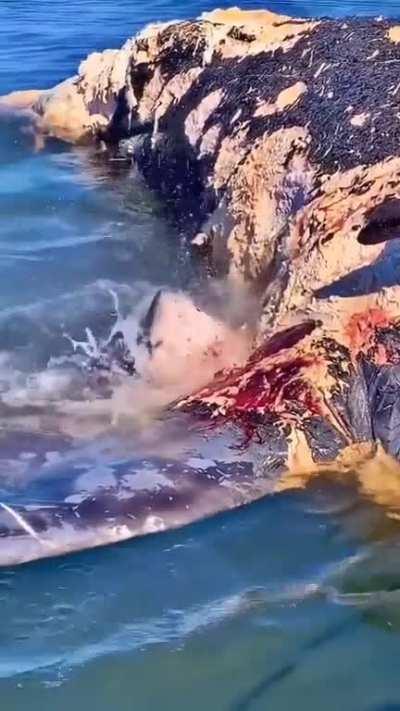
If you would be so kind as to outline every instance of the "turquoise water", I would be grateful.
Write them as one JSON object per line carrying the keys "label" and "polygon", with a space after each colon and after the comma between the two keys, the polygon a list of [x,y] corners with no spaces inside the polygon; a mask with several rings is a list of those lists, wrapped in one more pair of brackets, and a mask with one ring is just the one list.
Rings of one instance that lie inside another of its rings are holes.
{"label": "turquoise water", "polygon": [[[319,481],[308,493],[274,496],[250,507],[175,532],[0,572],[0,710],[58,711],[93,708],[97,711],[204,711],[283,711],[294,708],[310,711],[393,711],[400,708],[398,653],[400,642],[400,538],[398,524],[352,489]],[[89,150],[69,148],[53,141],[37,154],[23,120],[3,116],[0,125],[0,312],[0,390],[20,405],[19,420],[7,410],[0,412],[6,443],[10,431],[34,432],[37,425],[24,407],[26,398],[40,400],[42,385],[53,398],[62,397],[52,384],[36,378],[53,358],[63,358],[66,347],[63,331],[78,337],[86,325],[99,334],[107,328],[104,315],[113,311],[112,293],[117,293],[124,308],[132,308],[159,285],[186,287],[194,276],[180,238],[155,199],[126,164],[107,164]],[[117,46],[146,22],[195,15],[214,6],[209,2],[134,2],[126,0],[0,0],[0,94],[16,88],[50,86],[73,72],[78,62],[91,50]],[[396,13],[397,2],[310,3],[293,1],[269,3],[279,11],[298,14]],[[2,455],[0,488],[24,487],[24,469],[20,456],[18,436]],[[45,427],[40,433],[48,454],[61,448]]]}

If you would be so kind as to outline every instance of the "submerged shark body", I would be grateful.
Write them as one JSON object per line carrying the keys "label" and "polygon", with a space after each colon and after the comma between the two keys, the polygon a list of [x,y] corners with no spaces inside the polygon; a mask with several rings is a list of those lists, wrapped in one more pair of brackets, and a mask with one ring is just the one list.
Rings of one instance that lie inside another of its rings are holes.
{"label": "submerged shark body", "polygon": [[[117,542],[133,537],[175,528],[247,502],[254,498],[252,465],[249,459],[237,457],[238,461],[229,463],[206,459],[194,454],[183,459],[151,457],[110,464],[107,476],[94,468],[93,475],[71,462],[71,469],[60,482],[56,468],[41,480],[34,493],[28,490],[21,495],[0,503],[0,560],[2,565],[11,565],[41,558]],[[259,496],[266,492],[266,487],[259,486]]]}
{"label": "submerged shark body", "polygon": [[[176,527],[249,502],[270,493],[303,486],[313,477],[329,473],[356,478],[363,492],[398,516],[400,429],[400,291],[396,269],[400,231],[400,156],[398,145],[400,26],[382,19],[296,20],[265,11],[247,13],[235,9],[206,14],[201,20],[150,27],[118,51],[93,55],[82,64],[76,77],[48,91],[8,96],[0,104],[31,111],[39,133],[68,140],[100,142],[132,159],[152,186],[170,201],[197,251],[205,255],[208,271],[249,293],[259,304],[251,318],[254,340],[250,354],[238,363],[221,356],[219,339],[213,368],[209,364],[214,342],[203,343],[208,358],[189,362],[189,371],[208,367],[209,381],[175,394],[164,414],[166,429],[172,421],[193,438],[175,454],[132,455],[124,465],[116,455],[104,475],[87,475],[73,458],[62,476],[58,472],[11,497],[5,489],[0,505],[0,564],[13,564]],[[177,350],[169,349],[154,327],[163,300],[158,292],[141,323],[137,340],[154,364],[173,360],[184,339],[179,327],[173,335]],[[95,350],[87,369],[109,373],[116,367],[128,377],[141,378],[140,367],[119,331],[103,349]]]}

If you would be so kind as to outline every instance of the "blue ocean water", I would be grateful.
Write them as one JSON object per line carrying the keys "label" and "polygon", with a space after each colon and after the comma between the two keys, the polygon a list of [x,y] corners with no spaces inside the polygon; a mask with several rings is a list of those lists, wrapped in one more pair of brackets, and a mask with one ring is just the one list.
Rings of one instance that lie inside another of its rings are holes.
{"label": "blue ocean water", "polygon": [[[348,487],[316,485],[309,493],[274,496],[248,508],[171,533],[0,572],[0,710],[61,711],[92,708],[98,711],[204,711],[284,711],[295,708],[311,711],[393,711],[400,708],[400,681],[397,656],[400,642],[400,538],[397,523]],[[107,165],[88,151],[49,142],[43,151],[36,153],[24,120],[3,116],[0,123],[0,389],[17,407],[51,390],[55,383],[34,378],[52,355],[61,356],[60,333],[67,330],[75,335],[86,325],[102,331],[101,314],[113,308],[110,293],[118,293],[122,302],[138,301],[151,287],[184,285],[190,269],[179,238],[156,199],[124,165]],[[89,51],[117,47],[147,22],[193,16],[214,6],[212,2],[97,0],[0,0],[0,95],[16,88],[48,87],[72,73]],[[269,8],[295,15],[400,14],[398,2],[300,2],[269,2]],[[24,459],[18,456],[18,443],[1,465],[2,482],[24,485]],[[1,426],[7,432],[9,412],[0,410]],[[24,427],[37,426],[32,414],[24,416]],[[49,438],[47,455],[55,455]]]}

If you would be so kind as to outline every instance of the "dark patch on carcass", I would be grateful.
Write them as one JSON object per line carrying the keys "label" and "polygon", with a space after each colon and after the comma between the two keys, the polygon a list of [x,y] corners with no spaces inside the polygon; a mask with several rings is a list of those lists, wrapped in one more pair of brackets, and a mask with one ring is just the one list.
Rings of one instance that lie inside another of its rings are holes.
{"label": "dark patch on carcass", "polygon": [[333,389],[330,395],[330,401],[335,417],[343,430],[351,441],[367,441],[371,439],[371,429],[368,398],[363,376],[360,368],[354,366],[349,349],[332,338],[325,338],[320,342],[328,359],[328,372],[335,382]]}
{"label": "dark patch on carcass", "polygon": [[227,36],[238,41],[246,42],[247,43],[253,43],[256,39],[256,35],[247,32],[241,27],[233,26],[229,32]]}
{"label": "dark patch on carcass", "polygon": [[[279,49],[237,59],[226,59],[215,54],[211,63],[203,67],[204,37],[201,29],[191,28],[185,39],[185,46],[179,46],[177,38],[172,52],[168,46],[160,65],[166,78],[195,66],[204,68],[201,74],[181,100],[173,103],[160,122],[160,131],[167,137],[161,147],[153,149],[147,144],[142,156],[146,176],[154,187],[184,204],[195,220],[201,221],[215,206],[217,198],[206,185],[219,149],[199,159],[187,141],[184,129],[185,119],[204,97],[221,88],[224,99],[206,121],[204,132],[214,125],[220,127],[219,143],[247,122],[249,151],[258,137],[271,134],[280,129],[300,126],[307,127],[311,137],[309,152],[311,162],[320,167],[321,173],[330,174],[363,165],[372,165],[398,153],[397,126],[400,45],[390,41],[386,35],[391,23],[370,18],[352,18],[348,21],[325,21],[299,39],[293,48],[286,51]],[[254,113],[260,102],[272,103],[281,92],[299,81],[303,81],[308,89],[295,104],[273,115],[255,118]],[[353,126],[349,120],[356,114],[364,114],[368,117],[363,126]],[[172,27],[165,30],[172,39],[185,36]],[[239,106],[241,110],[240,120],[232,122]],[[164,168],[160,172],[160,160]]]}
{"label": "dark patch on carcass", "polygon": [[[367,385],[373,433],[374,437],[381,442],[386,450],[395,457],[400,458],[400,334],[398,326],[394,324],[386,327],[377,329],[374,342],[362,362],[365,380]],[[386,362],[382,364],[374,362],[374,356],[379,349],[383,350]]]}
{"label": "dark patch on carcass", "polygon": [[105,130],[100,130],[98,134],[98,140],[104,140],[109,144],[116,144],[121,140],[128,137],[130,135],[131,125],[131,111],[127,99],[127,93],[126,86],[120,89],[116,98],[116,108],[109,124]]}
{"label": "dark patch on carcass", "polygon": [[146,130],[142,132],[143,126],[139,125],[134,130],[134,134],[142,133],[143,137],[133,156],[143,175],[149,187],[162,195],[168,209],[175,219],[180,229],[190,237],[196,233],[204,215],[203,202],[203,184],[199,169],[199,165],[193,150],[183,137],[176,125],[176,130],[171,129],[167,132],[162,130],[162,122],[160,122],[160,133],[156,145],[153,147],[151,132],[154,124],[146,125]]}
{"label": "dark patch on carcass", "polygon": [[263,476],[269,477],[273,477],[277,476],[287,469],[289,445],[290,428],[286,426],[276,417],[267,414],[259,415],[255,412],[249,419],[247,423],[248,427],[248,436],[241,446],[245,446],[251,441],[255,441],[258,445],[262,445],[260,452],[260,460],[259,467]]}
{"label": "dark patch on carcass", "polygon": [[303,421],[303,426],[306,438],[312,454],[313,459],[316,463],[334,461],[337,457],[342,449],[346,446],[347,442],[344,436],[325,418],[314,416]]}
{"label": "dark patch on carcass", "polygon": [[377,345],[382,344],[384,347],[388,363],[392,364],[400,364],[400,331],[397,323],[389,326],[380,328],[377,330],[375,340]]}
{"label": "dark patch on carcass", "polygon": [[175,24],[168,26],[161,32],[159,41],[161,46],[164,45],[165,49],[159,56],[159,65],[166,82],[181,71],[187,71],[192,68],[202,65],[206,43],[204,28],[201,24],[196,24],[192,22],[182,22],[179,26],[181,31],[177,33]]}
{"label": "dark patch on carcass", "polygon": [[400,200],[391,199],[386,201],[372,211],[368,217],[368,223],[360,232],[358,236],[358,241],[364,245],[373,245],[400,237]]}
{"label": "dark patch on carcass", "polygon": [[360,369],[354,376],[347,391],[347,405],[348,421],[350,425],[354,440],[360,442],[372,440],[372,429],[370,409],[370,405],[368,397],[368,391],[362,371]]}
{"label": "dark patch on carcass", "polygon": [[[342,20],[324,20],[297,40],[294,46],[286,51],[280,48],[238,58],[224,58],[215,51],[211,63],[203,66],[207,40],[204,24],[187,22],[169,26],[160,32],[157,66],[165,84],[176,75],[194,68],[203,70],[181,100],[173,101],[160,122],[156,145],[152,140],[153,121],[141,122],[135,112],[129,117],[129,108],[122,94],[110,130],[112,139],[125,137],[129,122],[129,136],[144,135],[133,154],[150,187],[164,195],[169,208],[189,237],[196,233],[206,217],[217,205],[224,188],[216,194],[209,181],[221,143],[225,137],[234,135],[240,127],[246,125],[248,149],[252,148],[256,139],[286,128],[306,127],[311,139],[308,151],[310,160],[322,176],[345,171],[360,165],[371,165],[398,154],[397,117],[398,112],[400,44],[389,41],[387,33],[393,22],[371,18],[351,18]],[[185,119],[203,98],[215,90],[223,90],[223,101],[207,119],[202,134],[215,125],[220,129],[215,151],[199,157],[199,146],[191,147],[185,133]],[[255,110],[263,103],[274,103],[280,92],[300,81],[306,84],[307,90],[294,104],[269,116],[254,117]],[[130,69],[132,86],[138,100],[157,65],[133,64]],[[231,35],[246,45],[254,39],[241,28],[232,28]],[[367,115],[363,125],[352,125],[351,118],[360,114]],[[400,172],[393,182],[394,191],[400,183]],[[397,225],[388,226],[391,238]],[[363,236],[372,242],[372,234]],[[242,112],[237,119],[238,107]]]}
{"label": "dark patch on carcass", "polygon": [[[280,129],[298,126],[307,126],[311,136],[310,156],[313,163],[319,165],[324,173],[348,170],[361,164],[371,165],[398,153],[397,134],[393,127],[397,124],[398,99],[395,91],[399,84],[397,67],[400,60],[400,47],[385,36],[392,23],[365,18],[353,18],[349,21],[326,21],[298,40],[293,48],[287,51],[281,49],[246,57],[239,62],[235,59],[213,61],[199,80],[207,93],[218,87],[224,88],[224,101],[210,118],[210,122],[220,124],[225,135],[232,131],[231,121],[239,105],[242,110],[240,124],[249,121],[249,147],[254,139],[262,135],[269,135]],[[279,93],[301,80],[307,85],[307,92],[294,104],[285,110],[266,117],[254,118],[254,111],[260,102],[274,102]],[[364,126],[353,126],[350,122],[352,115],[365,114],[369,117]],[[368,60],[377,49],[380,55]]]}
{"label": "dark patch on carcass", "polygon": [[364,365],[365,376],[367,381],[373,432],[374,438],[381,442],[387,452],[400,459],[400,365],[386,365],[378,367],[370,363]]}
{"label": "dark patch on carcass", "polygon": [[138,102],[142,99],[144,91],[146,85],[151,79],[154,73],[154,68],[147,63],[144,62],[140,63],[136,63],[132,62],[130,68],[130,74],[131,84],[135,97]]}

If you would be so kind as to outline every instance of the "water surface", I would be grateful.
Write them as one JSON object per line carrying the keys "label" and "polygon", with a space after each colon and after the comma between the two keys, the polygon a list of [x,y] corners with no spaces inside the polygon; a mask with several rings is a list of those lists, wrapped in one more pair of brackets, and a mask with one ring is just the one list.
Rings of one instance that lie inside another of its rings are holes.
{"label": "water surface", "polygon": [[[86,709],[89,704],[97,711],[146,711],[161,708],[170,711],[226,711],[306,709],[310,711],[388,711],[400,708],[398,653],[400,638],[400,538],[398,525],[351,488],[320,481],[308,493],[274,496],[246,509],[173,532],[116,546],[0,572],[0,700],[4,711]],[[45,395],[60,405],[60,381],[47,378],[49,359],[63,359],[70,347],[64,333],[80,339],[87,325],[100,336],[112,322],[117,293],[121,308],[135,316],[143,301],[160,286],[188,288],[193,275],[179,234],[129,165],[105,163],[101,156],[53,142],[37,153],[24,121],[3,117],[0,126],[0,351],[0,388],[3,399],[21,408],[19,418],[0,411],[5,433],[16,432],[13,446],[2,459],[0,488],[6,492],[23,486],[31,434],[38,429],[24,407]],[[147,22],[193,16],[214,6],[211,2],[100,0],[0,0],[0,94],[18,88],[50,86],[69,75],[89,51],[117,46]],[[299,15],[399,14],[397,2],[271,2],[270,8]],[[41,430],[45,458],[62,456],[62,446],[48,426]]]}

